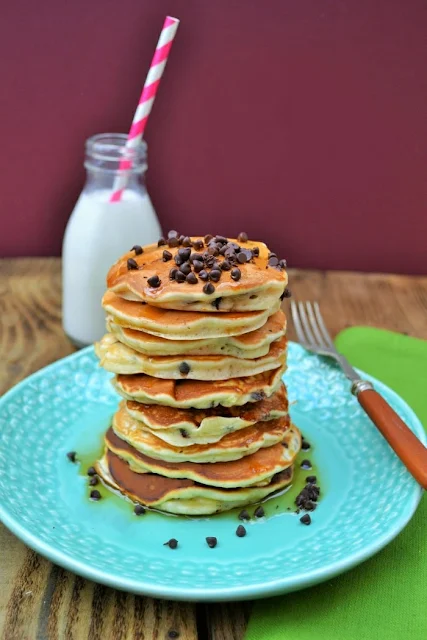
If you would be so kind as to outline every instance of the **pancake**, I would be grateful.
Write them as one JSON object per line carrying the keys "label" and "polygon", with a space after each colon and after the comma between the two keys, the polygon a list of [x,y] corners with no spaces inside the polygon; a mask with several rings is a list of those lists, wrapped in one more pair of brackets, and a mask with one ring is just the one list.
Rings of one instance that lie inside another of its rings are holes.
{"label": "pancake", "polygon": [[133,472],[127,463],[111,451],[107,451],[103,457],[95,465],[97,472],[104,483],[134,502],[170,513],[189,516],[204,515],[209,515],[255,503],[265,498],[272,493],[282,490],[291,484],[294,468],[290,467],[272,477],[270,484],[265,486],[230,489],[222,489],[199,484],[189,480],[167,478],[154,474],[142,474]]}
{"label": "pancake", "polygon": [[260,423],[226,435],[219,442],[202,445],[197,444],[186,447],[173,447],[148,431],[141,428],[141,423],[130,416],[122,404],[113,417],[112,428],[115,434],[138,451],[152,458],[169,462],[207,462],[214,463],[235,460],[251,454],[262,448],[272,446],[283,440],[284,436],[290,425],[290,420],[289,416],[275,420]]}
{"label": "pancake", "polygon": [[198,356],[155,356],[151,357],[140,353],[118,341],[112,334],[106,334],[95,346],[95,352],[100,360],[100,364],[105,370],[119,374],[136,374],[141,373],[158,378],[166,379],[221,380],[258,374],[284,365],[286,360],[287,339],[283,337],[271,345],[268,354],[255,359],[246,360],[224,355]]}
{"label": "pancake", "polygon": [[[233,269],[225,270],[219,268],[220,280],[213,285],[213,292],[209,294],[203,292],[206,282],[193,273],[195,283],[179,282],[170,278],[170,270],[176,266],[174,259],[179,251],[186,250],[182,247],[159,247],[155,244],[146,246],[140,255],[136,255],[134,251],[130,251],[120,258],[110,269],[107,276],[107,288],[126,300],[143,301],[153,306],[184,311],[201,311],[215,313],[234,311],[243,312],[269,309],[283,295],[288,280],[286,270],[278,264],[273,266],[269,250],[263,242],[238,242],[232,239],[228,242],[239,248],[235,251],[230,248],[231,255],[228,259],[234,263],[229,265],[240,270],[241,276],[238,280],[232,278]],[[191,241],[204,243],[201,250],[190,249],[201,258],[203,253],[212,250],[217,253],[224,245],[221,240],[216,243],[216,249],[199,237],[192,237]],[[167,261],[163,259],[165,249],[174,258]],[[225,259],[223,255],[217,255],[216,259],[220,266]],[[237,262],[237,255],[250,260],[243,263]],[[256,257],[251,254],[252,249],[260,253]],[[206,265],[201,264],[205,271],[210,271]],[[278,262],[277,257],[273,256],[273,262]],[[157,283],[148,282],[157,278]],[[129,269],[129,258],[133,261]]]}
{"label": "pancake", "polygon": [[144,331],[125,327],[115,322],[112,316],[107,317],[107,330],[117,338],[122,343],[140,353],[150,356],[191,355],[226,355],[234,357],[248,359],[257,358],[267,354],[272,343],[280,339],[285,335],[286,327],[286,320],[283,311],[278,311],[269,317],[263,326],[253,331],[236,336],[229,336],[221,338],[209,338],[193,340],[180,340],[168,339],[152,335]]}
{"label": "pancake", "polygon": [[111,380],[114,387],[119,394],[126,399],[133,400],[147,404],[155,404],[179,408],[191,408],[202,409],[211,408],[221,405],[227,407],[240,406],[250,402],[256,402],[272,395],[280,387],[281,379],[286,367],[281,367],[258,375],[213,382],[194,380],[168,380],[152,377],[144,374],[126,375],[119,374]]}
{"label": "pancake", "polygon": [[141,453],[117,436],[111,428],[107,432],[105,442],[108,449],[127,462],[132,470],[138,473],[154,473],[168,478],[189,479],[202,484],[225,488],[252,486],[271,481],[272,476],[290,466],[294,461],[301,447],[301,436],[296,427],[291,426],[286,433],[282,442],[267,448],[260,449],[253,454],[233,461],[214,463],[216,464],[187,462],[174,463],[151,458]]}
{"label": "pancake", "polygon": [[142,422],[144,428],[152,431],[157,437],[174,446],[189,446],[193,444],[208,444],[220,440],[224,435],[252,425],[256,423],[284,417],[288,412],[288,403],[285,388],[283,383],[273,395],[258,402],[245,404],[241,407],[234,407],[228,408],[219,406],[208,410],[180,409],[156,405],[148,405],[131,401],[126,401],[126,410],[134,418]]}

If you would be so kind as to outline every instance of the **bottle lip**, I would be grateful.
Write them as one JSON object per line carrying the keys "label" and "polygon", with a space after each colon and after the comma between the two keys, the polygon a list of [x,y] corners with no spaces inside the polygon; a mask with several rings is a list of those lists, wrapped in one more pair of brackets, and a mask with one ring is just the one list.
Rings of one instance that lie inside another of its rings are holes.
{"label": "bottle lip", "polygon": [[142,139],[135,148],[126,148],[126,144],[128,136],[122,133],[101,133],[92,136],[86,140],[85,148],[86,150],[86,159],[85,164],[110,163],[117,163],[124,158],[131,161],[133,170],[140,170],[146,167],[147,157],[147,143]]}

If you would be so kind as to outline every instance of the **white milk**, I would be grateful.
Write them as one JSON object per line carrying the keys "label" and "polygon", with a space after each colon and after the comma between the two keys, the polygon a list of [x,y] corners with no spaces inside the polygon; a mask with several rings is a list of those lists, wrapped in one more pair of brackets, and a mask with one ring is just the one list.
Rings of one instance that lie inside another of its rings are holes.
{"label": "white milk", "polygon": [[141,245],[157,242],[162,232],[152,204],[147,192],[143,190],[137,191],[125,190],[121,202],[109,203],[110,189],[97,189],[92,191],[83,191],[75,206],[67,226],[63,243],[63,328],[68,337],[78,346],[84,346],[100,339],[105,332],[105,314],[101,306],[101,300],[106,288],[106,274],[115,261],[135,244]]}

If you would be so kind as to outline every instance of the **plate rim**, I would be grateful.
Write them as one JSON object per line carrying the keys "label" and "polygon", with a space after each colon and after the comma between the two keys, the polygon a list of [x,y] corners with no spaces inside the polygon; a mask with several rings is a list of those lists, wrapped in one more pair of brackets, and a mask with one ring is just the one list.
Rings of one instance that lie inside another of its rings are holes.
{"label": "plate rim", "polygon": [[[229,600],[258,599],[300,590],[341,574],[370,558],[390,543],[407,525],[413,517],[422,497],[423,491],[419,485],[414,484],[413,494],[406,515],[366,548],[352,554],[348,557],[311,571],[295,576],[290,576],[268,582],[260,582],[255,584],[224,587],[203,588],[203,593],[197,588],[161,586],[139,580],[124,578],[90,566],[57,549],[49,543],[45,542],[32,533],[14,517],[0,504],[0,521],[15,535],[28,546],[54,563],[82,577],[117,589],[150,597],[172,600],[214,602]],[[356,368],[359,374],[373,383],[379,391],[385,389],[388,394],[410,414],[414,432],[423,444],[427,445],[427,435],[417,415],[402,397],[387,385],[376,378]],[[93,345],[88,346],[49,364],[21,380],[0,397],[0,406],[31,380],[43,375],[48,370],[53,369],[66,360],[76,359],[93,351]],[[290,341],[291,344],[303,349],[298,343]]]}

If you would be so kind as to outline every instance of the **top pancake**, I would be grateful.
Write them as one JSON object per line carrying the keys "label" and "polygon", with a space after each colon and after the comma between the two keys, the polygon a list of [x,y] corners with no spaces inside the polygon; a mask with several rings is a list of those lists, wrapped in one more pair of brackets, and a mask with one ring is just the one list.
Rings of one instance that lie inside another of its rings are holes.
{"label": "top pancake", "polygon": [[[269,309],[282,296],[287,284],[287,274],[283,266],[276,264],[278,256],[272,256],[264,243],[248,241],[240,242],[215,236],[210,242],[206,242],[200,237],[191,237],[192,247],[147,245],[141,254],[131,250],[119,259],[111,268],[107,276],[107,288],[127,300],[143,301],[157,307],[186,311],[192,310],[213,313],[234,311],[243,312]],[[192,269],[194,285],[187,281],[178,282],[170,277],[171,269],[183,266],[175,264],[175,257],[185,249],[191,250],[190,259],[183,260]],[[218,264],[212,268],[220,273],[220,280],[212,283],[214,289],[212,293],[204,293],[206,280],[201,279],[193,266],[193,254],[198,254],[204,270],[209,274],[213,272],[209,266],[214,258]],[[235,268],[240,270],[241,277],[237,280],[231,277]],[[221,266],[226,259],[231,269],[222,271]],[[172,259],[164,260],[164,250],[173,255]],[[225,258],[220,252],[225,249],[227,241],[228,253]],[[159,279],[159,285],[149,281],[154,277]],[[173,237],[173,245],[178,241]]]}

